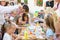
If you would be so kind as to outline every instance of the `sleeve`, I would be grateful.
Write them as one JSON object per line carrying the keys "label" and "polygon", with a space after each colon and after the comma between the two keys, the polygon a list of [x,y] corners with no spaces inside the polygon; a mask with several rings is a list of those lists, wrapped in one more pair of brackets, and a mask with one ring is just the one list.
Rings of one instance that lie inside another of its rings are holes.
{"label": "sleeve", "polygon": [[6,37],[3,38],[3,40],[12,40],[12,39],[6,36]]}
{"label": "sleeve", "polygon": [[52,30],[50,28],[48,31],[47,29],[46,36],[49,37],[54,35],[54,34]]}

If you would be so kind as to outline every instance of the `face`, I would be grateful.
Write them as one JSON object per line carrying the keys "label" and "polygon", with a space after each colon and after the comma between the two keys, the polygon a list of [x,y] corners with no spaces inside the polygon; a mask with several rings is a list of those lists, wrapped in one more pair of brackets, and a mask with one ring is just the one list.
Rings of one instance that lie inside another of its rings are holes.
{"label": "face", "polygon": [[2,1],[1,4],[3,6],[5,6],[6,2],[4,1]]}
{"label": "face", "polygon": [[17,29],[15,28],[17,27],[11,27],[9,31],[12,35],[15,31]]}
{"label": "face", "polygon": [[23,6],[20,6],[19,9],[20,9],[20,13],[24,13],[24,11]]}
{"label": "face", "polygon": [[10,14],[14,17],[17,15],[17,11],[14,11]]}
{"label": "face", "polygon": [[24,17],[25,21],[27,21],[27,17]]}

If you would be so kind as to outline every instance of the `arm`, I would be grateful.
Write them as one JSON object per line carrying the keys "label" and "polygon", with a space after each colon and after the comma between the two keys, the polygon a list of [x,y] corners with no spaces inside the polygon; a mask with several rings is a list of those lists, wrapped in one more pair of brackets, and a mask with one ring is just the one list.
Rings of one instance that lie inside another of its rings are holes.
{"label": "arm", "polygon": [[53,8],[54,11],[58,9],[54,7]]}
{"label": "arm", "polygon": [[57,3],[54,3],[53,11],[54,9],[54,11],[57,10]]}

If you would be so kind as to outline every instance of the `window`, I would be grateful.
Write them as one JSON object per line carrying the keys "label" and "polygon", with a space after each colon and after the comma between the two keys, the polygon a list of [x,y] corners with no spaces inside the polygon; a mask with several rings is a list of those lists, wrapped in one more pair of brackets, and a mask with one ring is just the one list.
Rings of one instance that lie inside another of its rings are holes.
{"label": "window", "polygon": [[43,0],[36,0],[36,5],[38,6],[42,6],[43,4]]}
{"label": "window", "polygon": [[24,3],[27,4],[28,4],[28,0],[24,0]]}

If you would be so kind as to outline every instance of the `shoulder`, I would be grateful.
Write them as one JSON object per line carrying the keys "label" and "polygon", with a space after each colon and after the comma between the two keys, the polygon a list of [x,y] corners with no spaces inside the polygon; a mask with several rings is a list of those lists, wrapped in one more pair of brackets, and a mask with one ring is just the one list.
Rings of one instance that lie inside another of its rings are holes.
{"label": "shoulder", "polygon": [[48,29],[46,33],[46,34],[51,35],[53,35],[54,34],[52,29]]}
{"label": "shoulder", "polygon": [[11,40],[11,36],[10,36],[6,33],[5,32],[3,39],[4,40],[9,40],[7,39]]}
{"label": "shoulder", "polygon": [[48,29],[47,32],[53,32],[52,29]]}
{"label": "shoulder", "polygon": [[46,36],[49,37],[54,35],[53,31],[50,29],[48,29],[46,33]]}

